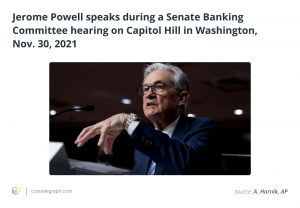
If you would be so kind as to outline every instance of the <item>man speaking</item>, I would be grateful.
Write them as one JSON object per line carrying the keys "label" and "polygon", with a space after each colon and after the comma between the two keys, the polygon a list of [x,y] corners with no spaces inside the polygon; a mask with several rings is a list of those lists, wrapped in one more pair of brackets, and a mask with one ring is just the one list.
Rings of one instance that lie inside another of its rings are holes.
{"label": "man speaking", "polygon": [[187,77],[178,67],[168,64],[155,63],[150,65],[145,69],[143,85],[138,90],[139,95],[143,97],[143,108],[145,116],[154,124],[155,129],[143,123],[137,114],[118,114],[111,117],[94,125],[84,128],[74,143],[79,147],[92,138],[100,133],[99,146],[107,139],[104,148],[105,153],[109,154],[116,137],[125,129],[130,136],[128,140],[128,144],[135,148],[134,158],[135,162],[133,173],[140,175],[168,175],[203,174],[208,175],[221,173],[221,148],[220,143],[221,127],[216,121],[206,118],[190,118],[184,115],[189,95],[189,85]]}

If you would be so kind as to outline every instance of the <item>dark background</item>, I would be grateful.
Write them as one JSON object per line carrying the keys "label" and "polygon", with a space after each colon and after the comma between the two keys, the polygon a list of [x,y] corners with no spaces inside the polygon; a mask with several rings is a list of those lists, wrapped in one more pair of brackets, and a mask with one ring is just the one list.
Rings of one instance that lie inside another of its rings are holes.
{"label": "dark background", "polygon": [[[143,68],[152,63],[50,63],[50,103],[49,110],[54,110],[58,112],[77,106],[83,106],[89,104],[95,105],[95,110],[91,112],[68,112],[58,116],[50,120],[50,141],[63,141],[69,158],[94,162],[99,162],[125,168],[133,168],[133,155],[134,149],[126,144],[127,133],[123,132],[116,140],[114,146],[110,155],[105,155],[102,150],[96,145],[99,137],[92,139],[81,148],[77,148],[74,142],[83,128],[92,125],[113,115],[119,113],[134,113],[141,117],[143,122],[152,125],[150,121],[144,117],[142,106],[142,97],[139,96],[137,90],[141,85],[143,78]],[[192,113],[199,117],[208,117],[216,120],[222,125],[224,132],[222,147],[222,154],[245,154],[250,155],[251,146],[250,137],[251,109],[250,104],[251,88],[250,77],[250,63],[173,63],[172,64],[177,66],[187,74],[190,84],[190,96],[186,114]],[[234,114],[234,109],[243,109],[243,115],[237,115]],[[126,105],[120,101],[125,98],[131,100],[132,104]]]}

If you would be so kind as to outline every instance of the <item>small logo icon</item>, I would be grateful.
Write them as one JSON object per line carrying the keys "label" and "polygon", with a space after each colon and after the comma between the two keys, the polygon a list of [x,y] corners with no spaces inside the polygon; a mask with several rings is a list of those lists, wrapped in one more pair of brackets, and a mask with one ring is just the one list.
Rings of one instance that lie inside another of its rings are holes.
{"label": "small logo icon", "polygon": [[13,189],[12,187],[12,192],[14,195],[18,195],[20,193],[21,189],[22,188],[18,188],[14,187]]}

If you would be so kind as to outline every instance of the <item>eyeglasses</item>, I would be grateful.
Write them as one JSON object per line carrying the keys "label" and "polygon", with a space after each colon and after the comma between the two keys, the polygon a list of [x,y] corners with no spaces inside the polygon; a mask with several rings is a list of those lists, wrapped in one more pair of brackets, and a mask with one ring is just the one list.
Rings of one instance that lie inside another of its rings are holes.
{"label": "eyeglasses", "polygon": [[138,90],[139,95],[142,96],[146,95],[151,87],[152,89],[152,93],[156,93],[155,94],[160,92],[164,92],[163,91],[166,86],[174,89],[178,91],[179,91],[179,90],[171,86],[169,86],[164,83],[156,83],[151,86],[141,86]]}

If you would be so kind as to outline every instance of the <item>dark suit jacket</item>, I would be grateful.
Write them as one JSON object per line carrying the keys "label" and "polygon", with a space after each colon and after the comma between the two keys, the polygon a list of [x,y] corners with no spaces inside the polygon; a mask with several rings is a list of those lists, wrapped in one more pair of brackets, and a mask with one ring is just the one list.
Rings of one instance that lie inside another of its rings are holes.
{"label": "dark suit jacket", "polygon": [[144,175],[148,173],[148,170],[152,160],[157,163],[156,168],[155,175],[160,175],[164,174],[169,175],[177,174],[181,175],[188,174],[203,174],[207,175],[216,174],[221,174],[221,146],[220,142],[221,128],[217,122],[208,118],[191,118],[182,114],[170,139],[168,135],[156,130],[149,126],[141,122],[133,132],[128,141],[131,146],[135,148],[134,158],[135,162],[133,174]]}

